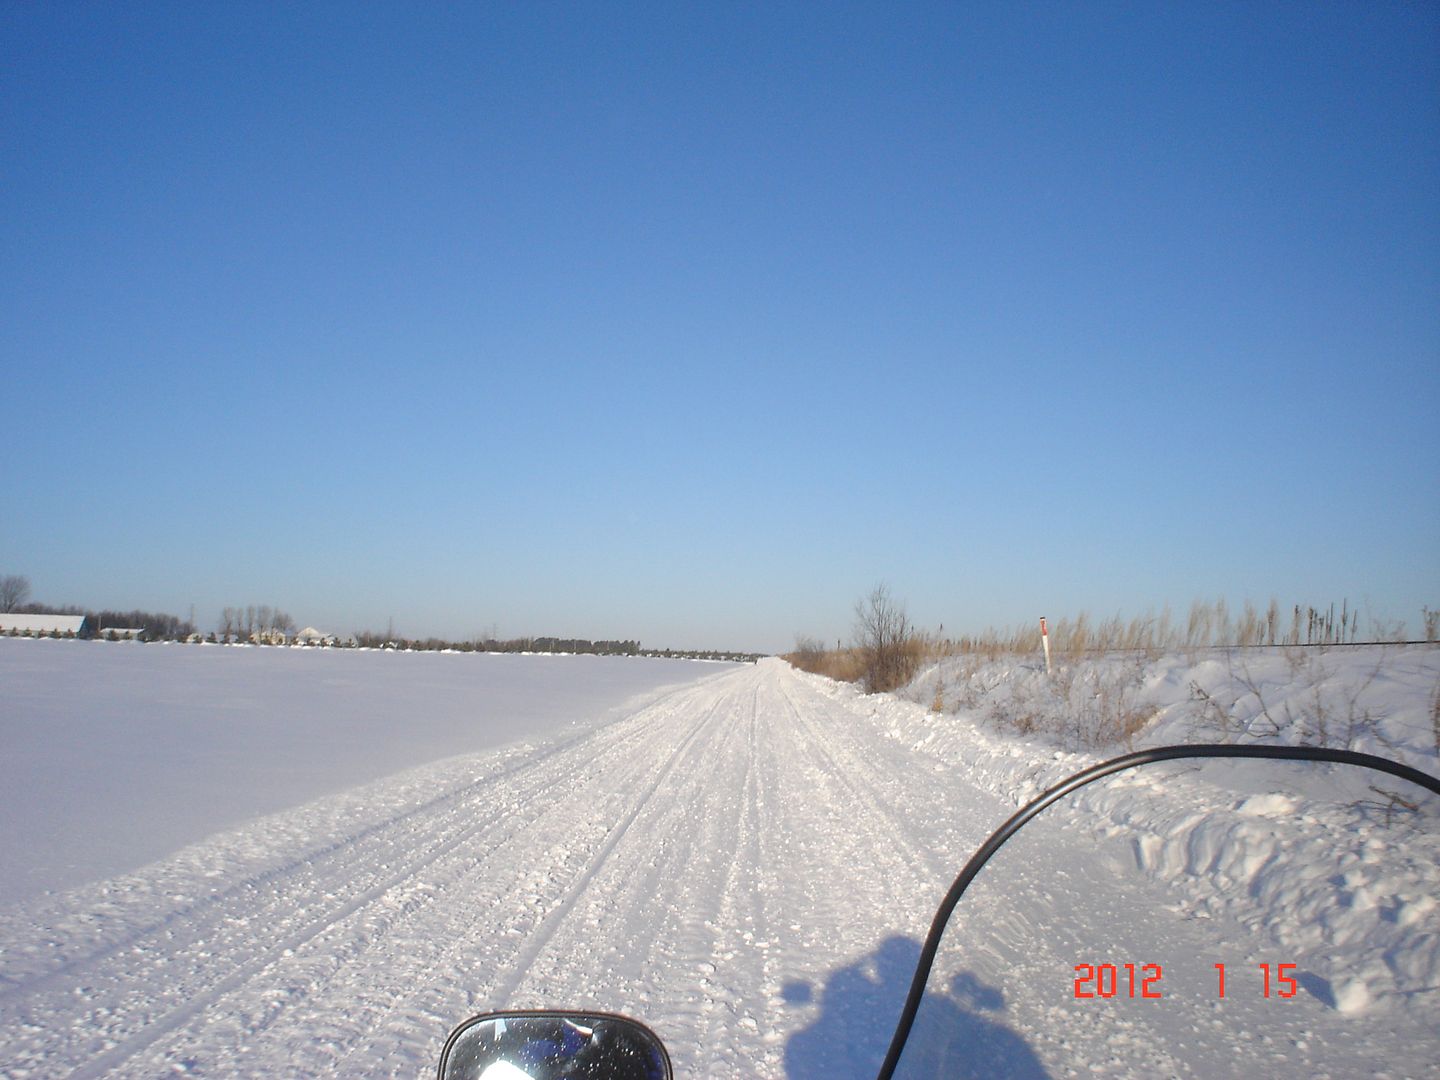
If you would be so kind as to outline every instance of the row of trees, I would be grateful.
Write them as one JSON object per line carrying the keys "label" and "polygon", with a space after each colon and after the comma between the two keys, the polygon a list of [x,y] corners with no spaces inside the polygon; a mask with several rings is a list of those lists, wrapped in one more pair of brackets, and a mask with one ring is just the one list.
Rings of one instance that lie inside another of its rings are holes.
{"label": "row of trees", "polygon": [[249,605],[243,608],[229,607],[223,609],[216,629],[223,639],[237,638],[241,640],[249,640],[255,636],[269,636],[275,634],[292,635],[297,628],[295,621],[287,614],[277,607]]}
{"label": "row of trees", "polygon": [[182,640],[195,632],[194,624],[167,613],[148,612],[142,610],[120,611],[108,610],[96,611],[73,606],[50,606],[38,604],[27,604],[9,609],[14,614],[47,614],[83,616],[86,620],[85,636],[106,637],[108,631],[118,629],[142,631],[145,641]]}
{"label": "row of trees", "polygon": [[637,655],[641,652],[639,641],[623,641],[549,637],[525,637],[501,640],[491,637],[478,638],[456,642],[434,637],[423,639],[408,639],[394,636],[393,630],[383,634],[367,630],[355,634],[355,641],[360,647],[381,648],[389,647],[436,651],[444,650],[474,652],[519,653],[523,652],[576,653],[607,655]]}
{"label": "row of trees", "polygon": [[83,630],[79,633],[73,630],[62,631],[58,629],[44,630],[20,629],[11,625],[2,632],[4,636],[14,638],[47,638],[56,640],[81,638],[114,641],[133,639],[132,628],[117,629],[113,627],[107,629],[98,627],[87,631]]}
{"label": "row of trees", "polygon": [[70,605],[48,605],[31,601],[31,584],[24,575],[0,575],[0,611],[18,614],[49,614],[81,616],[87,620],[87,633],[104,638],[109,628],[139,629],[147,640],[171,640],[182,639],[196,631],[193,624],[172,614],[139,610],[96,610]]}
{"label": "row of trees", "polygon": [[545,636],[502,639],[490,636],[456,642],[438,638],[414,639],[397,638],[393,633],[381,634],[367,630],[356,634],[354,640],[359,647],[390,648],[410,650],[507,653],[573,653],[580,654],[721,660],[740,662],[754,662],[761,654],[719,650],[645,649],[638,640],[597,640]]}

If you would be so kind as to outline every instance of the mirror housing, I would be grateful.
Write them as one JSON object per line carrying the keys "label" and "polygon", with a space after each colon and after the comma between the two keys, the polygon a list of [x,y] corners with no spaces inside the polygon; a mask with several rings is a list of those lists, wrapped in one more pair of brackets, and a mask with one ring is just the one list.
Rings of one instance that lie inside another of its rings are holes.
{"label": "mirror housing", "polygon": [[650,1029],[636,1020],[616,1014],[588,1011],[515,1010],[480,1014],[462,1023],[450,1035],[443,1049],[438,1072],[439,1080],[673,1080],[672,1066],[662,1042]]}

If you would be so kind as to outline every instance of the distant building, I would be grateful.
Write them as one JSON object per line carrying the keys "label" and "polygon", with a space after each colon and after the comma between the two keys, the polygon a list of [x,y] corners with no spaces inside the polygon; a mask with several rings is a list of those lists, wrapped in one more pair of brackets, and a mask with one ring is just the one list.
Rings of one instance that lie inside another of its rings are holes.
{"label": "distant building", "polygon": [[77,615],[0,613],[0,633],[22,636],[52,636],[56,633],[66,636],[81,636],[85,628],[85,616]]}
{"label": "distant building", "polygon": [[317,645],[328,646],[335,645],[337,640],[333,635],[325,634],[312,627],[306,627],[298,632],[294,638],[295,644],[304,645]]}
{"label": "distant building", "polygon": [[102,627],[94,630],[94,636],[103,640],[140,640],[144,633],[144,628]]}
{"label": "distant building", "polygon": [[286,645],[288,640],[284,631],[276,628],[251,632],[249,639],[253,644],[268,645]]}

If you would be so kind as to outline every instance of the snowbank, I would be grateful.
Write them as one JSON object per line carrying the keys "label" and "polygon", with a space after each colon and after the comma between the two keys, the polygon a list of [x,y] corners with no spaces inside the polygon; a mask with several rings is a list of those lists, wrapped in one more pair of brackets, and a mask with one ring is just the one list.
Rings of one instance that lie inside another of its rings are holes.
{"label": "snowbank", "polygon": [[[1318,956],[1315,991],[1341,1011],[1362,1012],[1391,985],[1440,987],[1440,937],[1434,933],[1440,885],[1440,797],[1379,773],[1345,767],[1218,761],[1147,766],[1099,782],[1068,797],[1042,817],[1065,811],[1072,823],[1089,823],[1099,842],[1123,849],[1158,892],[1173,891],[1191,918],[1226,918],[1263,933],[1281,954]],[[1387,757],[1438,777],[1435,719],[1440,692],[1440,649],[1428,646],[1381,646],[1372,648],[1211,651],[1193,656],[1101,657],[1061,666],[1053,679],[1035,661],[954,659],[930,667],[898,695],[865,697],[855,687],[805,675],[827,694],[870,717],[890,737],[933,758],[1018,807],[1070,774],[1131,749],[1185,742],[1249,742],[1338,746]],[[1146,720],[1123,739],[1117,717],[1139,716]]]}

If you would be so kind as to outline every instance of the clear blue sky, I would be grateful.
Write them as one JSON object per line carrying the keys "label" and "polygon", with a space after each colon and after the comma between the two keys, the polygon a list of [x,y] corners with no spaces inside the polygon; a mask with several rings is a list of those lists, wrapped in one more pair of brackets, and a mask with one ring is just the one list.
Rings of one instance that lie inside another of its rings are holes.
{"label": "clear blue sky", "polygon": [[1418,627],[1421,605],[1440,606],[1440,8],[1433,4],[411,4],[7,4],[0,8],[0,361],[6,406],[0,476],[0,573],[25,573],[45,601],[195,613],[208,629],[224,605],[275,604],[317,627],[445,635],[637,637],[649,645],[783,649],[797,632],[847,637],[855,598],[883,579],[920,623],[954,633],[1088,611],[1099,617],[1212,598],[1355,603]]}

